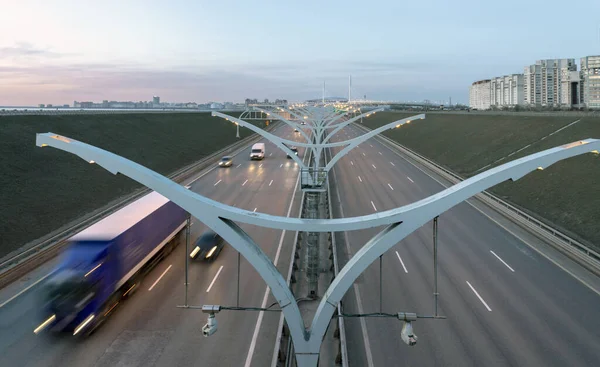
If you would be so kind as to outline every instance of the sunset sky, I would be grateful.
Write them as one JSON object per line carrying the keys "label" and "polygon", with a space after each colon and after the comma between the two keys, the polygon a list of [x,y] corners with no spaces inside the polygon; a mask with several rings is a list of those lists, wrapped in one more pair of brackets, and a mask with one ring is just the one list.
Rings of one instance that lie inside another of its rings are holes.
{"label": "sunset sky", "polygon": [[467,102],[469,84],[476,80],[512,73],[522,73],[524,66],[545,58],[577,58],[600,54],[600,0],[582,0],[571,3],[554,0],[510,0],[491,2],[478,0],[370,1],[205,1],[105,0],[100,2],[59,0],[47,1],[21,0],[0,0],[0,106],[35,105],[39,103],[72,104],[74,100],[149,100],[156,94],[164,101],[184,102],[241,101],[245,98],[286,98],[292,100],[320,97],[323,80],[329,96],[347,96],[348,75],[352,74],[354,96],[391,100],[447,100],[451,95],[454,102]]}

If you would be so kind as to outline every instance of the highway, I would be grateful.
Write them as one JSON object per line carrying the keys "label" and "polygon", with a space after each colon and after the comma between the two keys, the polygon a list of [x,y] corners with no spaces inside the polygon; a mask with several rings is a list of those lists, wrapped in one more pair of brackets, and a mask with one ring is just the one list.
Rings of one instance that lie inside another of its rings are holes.
{"label": "highway", "polygon": [[[345,318],[350,366],[597,366],[600,360],[600,295],[584,285],[467,203],[462,203],[439,217],[439,313],[449,318],[445,320],[419,320],[413,324],[419,342],[413,347],[406,346],[400,339],[402,323],[396,319]],[[371,139],[354,150],[336,164],[333,175],[336,183],[332,189],[335,217],[352,217],[390,209],[414,202],[442,190],[443,186],[423,171],[376,139]],[[433,247],[431,221],[388,251],[382,258],[383,312],[394,313],[402,311],[429,315],[433,314]],[[370,313],[380,311],[379,261],[375,261],[358,279],[343,300],[345,313]],[[382,228],[338,234],[338,240],[348,239],[347,247],[342,241],[338,247],[342,264]],[[365,133],[353,125],[345,129],[334,141],[351,138]],[[338,191],[341,205],[337,201]]]}
{"label": "highway", "polygon": [[[279,313],[267,312],[259,319],[259,312],[223,311],[217,315],[220,330],[209,338],[202,337],[201,328],[206,322],[206,315],[199,310],[176,308],[184,303],[184,275],[185,243],[182,243],[148,275],[135,295],[121,304],[114,314],[89,339],[78,341],[69,335],[58,338],[34,335],[33,330],[39,322],[36,314],[39,309],[39,286],[34,287],[0,307],[0,366],[192,366],[244,366],[251,362],[255,366],[266,366],[271,364]],[[262,161],[249,161],[249,146],[234,157],[232,168],[214,168],[203,173],[191,185],[191,190],[224,203],[248,210],[283,216],[298,216],[301,194],[297,186],[299,167],[281,151],[265,140],[267,158]],[[190,261],[189,272],[189,305],[217,304],[235,307],[237,299],[237,251],[227,246],[213,263]],[[288,271],[294,233],[241,225],[273,261],[285,275]],[[240,283],[240,305],[254,307],[269,306],[273,301],[265,283],[242,257]],[[190,252],[194,241],[206,228],[193,218],[191,230]],[[275,134],[298,140],[301,136],[285,125],[276,128]],[[302,158],[305,150],[300,147],[299,154]],[[108,172],[105,179],[110,180],[112,176]],[[0,298],[0,304],[9,297]]]}
{"label": "highway", "polygon": [[[345,318],[350,366],[595,366],[600,359],[600,296],[534,250],[468,203],[462,203],[439,217],[439,311],[447,320],[419,320],[413,324],[419,340],[417,346],[409,347],[400,340],[401,322],[395,319]],[[198,310],[176,308],[184,302],[184,269],[185,245],[181,245],[150,273],[134,297],[124,302],[102,327],[87,340],[77,341],[68,335],[58,338],[34,335],[32,331],[39,322],[36,316],[40,304],[37,286],[8,302],[10,287],[0,292],[0,366],[105,366],[109,365],[156,366],[200,365],[207,366],[269,366],[272,360],[279,312],[223,311],[217,315],[220,331],[208,338],[202,337],[200,330],[207,317]],[[433,177],[375,138],[362,144],[339,161],[330,175],[334,180],[332,191],[334,217],[352,217],[390,209],[416,201],[444,189]],[[297,217],[301,198],[297,185],[299,171],[296,164],[266,141],[267,157],[264,161],[248,161],[249,146],[237,155],[231,168],[205,170],[191,185],[191,189],[208,197],[246,210]],[[412,312],[431,315],[433,308],[432,228],[427,224],[383,255],[383,313]],[[216,304],[236,306],[237,252],[227,246],[213,264],[190,261],[189,300],[190,305]],[[360,277],[344,298],[344,312],[349,313],[380,312],[379,262],[375,262]],[[242,225],[283,273],[287,275],[294,233]],[[240,284],[240,302],[242,306],[263,307],[274,302],[264,282],[242,257]],[[341,265],[381,228],[337,234]],[[354,137],[364,133],[353,125],[343,130],[333,141]],[[278,127],[275,134],[295,140],[301,138],[288,127]],[[191,239],[195,240],[206,228],[193,219]],[[35,280],[42,276],[47,266],[28,276]]]}

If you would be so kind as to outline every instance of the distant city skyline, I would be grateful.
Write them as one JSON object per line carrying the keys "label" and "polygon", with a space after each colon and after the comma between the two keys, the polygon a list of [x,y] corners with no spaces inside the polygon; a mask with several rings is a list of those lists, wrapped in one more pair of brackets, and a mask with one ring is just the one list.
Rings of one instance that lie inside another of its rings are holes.
{"label": "distant city skyline", "polygon": [[524,3],[518,0],[489,4],[474,0],[460,0],[452,4],[442,0],[411,3],[392,1],[343,1],[290,3],[267,0],[259,4],[225,0],[217,2],[177,1],[170,2],[105,0],[101,5],[69,0],[46,2],[23,0],[3,4],[0,16],[0,105],[71,104],[75,101],[121,100],[128,101],[151,100],[152,95],[160,95],[162,100],[177,102],[242,101],[246,98],[301,100],[320,97],[323,80],[329,96],[347,96],[348,75],[352,74],[353,96],[384,100],[438,100],[468,103],[468,87],[472,82],[494,75],[521,74],[524,66],[545,58],[579,58],[600,53],[600,0],[582,0],[569,8],[578,16],[564,17],[565,10],[551,1],[534,0]]}

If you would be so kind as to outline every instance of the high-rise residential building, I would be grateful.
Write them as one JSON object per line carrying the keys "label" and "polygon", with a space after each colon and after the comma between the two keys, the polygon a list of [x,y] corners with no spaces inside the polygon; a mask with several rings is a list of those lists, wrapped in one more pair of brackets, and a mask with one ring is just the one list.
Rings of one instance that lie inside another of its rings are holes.
{"label": "high-rise residential building", "polygon": [[157,106],[160,105],[160,97],[158,96],[153,96],[153,105]]}
{"label": "high-rise residential building", "polygon": [[513,107],[517,105],[522,105],[524,102],[524,94],[523,92],[524,74],[513,74],[511,75],[504,76],[491,79],[490,86],[490,103],[492,106],[505,107]]}
{"label": "high-rise residential building", "polygon": [[581,93],[581,104],[591,109],[600,109],[600,55],[596,56],[589,56],[581,58],[581,73],[580,71],[581,79],[580,89]]}
{"label": "high-rise residential building", "polygon": [[557,106],[570,107],[579,104],[579,96],[578,89],[579,77],[577,73],[577,66],[574,59],[549,59],[545,60],[538,60],[535,64],[525,67],[524,74],[524,103],[533,106]]}
{"label": "high-rise residential building", "polygon": [[470,88],[469,99],[469,104],[470,108],[481,110],[485,110],[490,109],[491,99],[491,82],[490,78],[485,80],[481,80],[473,83]]}

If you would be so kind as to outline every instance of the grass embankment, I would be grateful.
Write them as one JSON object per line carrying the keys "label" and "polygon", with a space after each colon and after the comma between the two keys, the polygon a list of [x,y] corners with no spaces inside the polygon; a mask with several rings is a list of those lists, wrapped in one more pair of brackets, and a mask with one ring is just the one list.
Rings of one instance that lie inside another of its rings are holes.
{"label": "grass embankment", "polygon": [[[431,113],[427,118],[384,133],[385,135],[443,165],[464,177],[469,177],[481,172],[484,167],[490,168],[539,151],[586,138],[600,138],[600,117],[566,117],[496,116],[436,114]],[[502,183],[491,189],[493,193],[540,217],[544,220],[589,243],[600,250],[600,159],[597,155],[587,154],[560,162],[542,171],[536,171],[515,182]],[[364,121],[367,127],[376,128],[386,123],[410,116],[411,114],[389,112],[376,114]],[[579,119],[579,122],[551,136],[547,135]],[[528,145],[532,146],[508,157],[508,155]]]}
{"label": "grass embankment", "polygon": [[[102,207],[112,200],[128,194],[140,187],[138,183],[122,175],[114,176],[99,166],[87,164],[74,155],[51,148],[40,148],[35,145],[36,133],[55,132],[94,145],[142,164],[162,174],[168,174],[236,141],[234,124],[206,113],[140,114],[61,116],[0,116],[0,134],[2,140],[0,154],[0,257],[94,210]],[[240,128],[241,139],[248,136],[252,131]]]}

